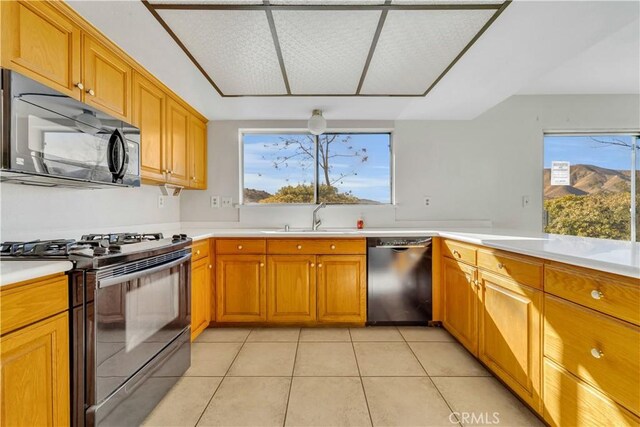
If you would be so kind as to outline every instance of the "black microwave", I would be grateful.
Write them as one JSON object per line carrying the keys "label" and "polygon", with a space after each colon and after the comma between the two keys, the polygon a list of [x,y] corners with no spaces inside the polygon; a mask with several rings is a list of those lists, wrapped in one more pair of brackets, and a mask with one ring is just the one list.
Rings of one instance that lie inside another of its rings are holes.
{"label": "black microwave", "polygon": [[2,149],[0,161],[0,181],[47,186],[101,188],[113,186],[134,187],[140,186],[140,130],[136,127],[102,112],[43,85],[14,71],[2,69],[1,75],[2,81]]}

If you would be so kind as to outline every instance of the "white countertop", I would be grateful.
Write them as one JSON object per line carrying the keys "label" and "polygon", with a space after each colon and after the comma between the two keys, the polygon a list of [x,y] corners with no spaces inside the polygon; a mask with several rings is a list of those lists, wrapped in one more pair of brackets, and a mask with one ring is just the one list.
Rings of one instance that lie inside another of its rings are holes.
{"label": "white countertop", "polygon": [[27,261],[5,260],[0,262],[0,286],[2,286],[46,276],[67,271],[73,269],[73,263],[69,261]]}
{"label": "white countertop", "polygon": [[336,238],[402,236],[440,236],[483,246],[594,269],[640,279],[640,243],[588,238],[511,230],[483,229],[430,229],[408,228],[370,228],[362,230],[350,229],[326,229],[322,231],[312,232],[293,229],[287,232],[275,229],[227,229],[183,228],[179,231],[196,240],[213,237],[267,237],[316,238],[329,237]]}

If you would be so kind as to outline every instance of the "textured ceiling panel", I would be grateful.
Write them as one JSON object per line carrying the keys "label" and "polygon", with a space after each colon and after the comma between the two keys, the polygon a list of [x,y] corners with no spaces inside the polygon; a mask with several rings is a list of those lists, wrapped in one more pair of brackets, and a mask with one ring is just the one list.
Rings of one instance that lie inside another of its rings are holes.
{"label": "textured ceiling panel", "polygon": [[494,10],[441,10],[413,11],[391,10],[388,14],[360,94],[391,94],[418,95],[424,93],[478,32],[494,13]]}
{"label": "textured ceiling panel", "polygon": [[270,0],[270,4],[277,5],[327,5],[325,6],[334,5],[380,5],[384,4],[385,0]]}
{"label": "textured ceiling panel", "polygon": [[206,4],[215,5],[262,5],[264,1],[260,0],[150,0],[149,3],[153,5],[172,4],[195,4],[202,5],[200,4],[208,5]]}
{"label": "textured ceiling panel", "polygon": [[494,5],[501,5],[503,1],[497,0],[391,0],[391,5],[487,5],[485,4]]}
{"label": "textured ceiling panel", "polygon": [[381,13],[381,11],[274,11],[273,15],[292,94],[355,94]]}
{"label": "textured ceiling panel", "polygon": [[242,95],[247,94],[264,95],[287,94],[281,70],[266,15],[263,11],[200,10],[196,11],[172,10],[157,10],[161,16],[211,78],[225,95]]}

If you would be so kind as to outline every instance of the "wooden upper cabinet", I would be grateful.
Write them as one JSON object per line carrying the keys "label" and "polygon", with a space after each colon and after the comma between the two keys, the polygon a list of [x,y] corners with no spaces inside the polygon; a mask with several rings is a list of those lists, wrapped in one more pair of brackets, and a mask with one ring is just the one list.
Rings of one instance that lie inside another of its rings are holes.
{"label": "wooden upper cabinet", "polygon": [[132,67],[115,52],[105,46],[89,35],[83,34],[82,79],[84,86],[84,102],[123,120],[129,122],[131,121],[131,97]]}
{"label": "wooden upper cabinet", "polygon": [[189,186],[188,163],[188,152],[190,117],[190,113],[182,104],[170,97],[167,97],[166,135],[167,139],[166,143],[168,172],[168,182],[183,186]]}
{"label": "wooden upper cabinet", "polygon": [[258,322],[266,320],[266,257],[262,255],[216,255],[216,282],[215,286],[216,302],[216,322]]}
{"label": "wooden upper cabinet", "polygon": [[479,274],[480,286],[478,291],[481,305],[479,320],[479,358],[518,395],[534,409],[541,412],[541,375],[542,353],[541,349],[542,321],[542,306],[543,292],[520,284],[512,280],[481,270]]}
{"label": "wooden upper cabinet", "polygon": [[0,375],[2,379],[0,390],[0,397],[2,408],[0,412],[0,426],[64,426],[70,424],[69,337],[69,321],[67,311],[55,316],[5,335],[0,338]]}
{"label": "wooden upper cabinet", "polygon": [[2,66],[12,69],[74,98],[81,99],[81,91],[76,85],[81,82],[80,61],[81,49],[81,30],[73,21],[61,14],[46,1],[1,1],[2,26],[1,35]]}
{"label": "wooden upper cabinet", "polygon": [[207,125],[198,118],[193,115],[190,116],[189,141],[189,158],[188,162],[189,170],[189,187],[195,189],[206,189],[207,185]]}
{"label": "wooden upper cabinet", "polygon": [[148,79],[136,72],[133,78],[133,124],[141,128],[141,172],[143,180],[154,182],[165,182],[167,165],[165,147],[166,96],[164,92]]}
{"label": "wooden upper cabinet", "polygon": [[345,322],[364,323],[366,319],[366,256],[356,255],[322,255],[317,257],[317,285],[318,289],[317,298],[318,321],[333,322]]}
{"label": "wooden upper cabinet", "polygon": [[311,255],[273,255],[268,257],[268,270],[267,293],[268,297],[267,310],[267,320],[271,322],[297,322],[314,321],[316,317],[316,257]]}
{"label": "wooden upper cabinet", "polygon": [[443,323],[447,330],[463,344],[468,350],[477,356],[478,350],[478,324],[477,320],[478,306],[478,299],[476,291],[477,268],[460,263],[448,258],[443,258],[442,270],[443,302]]}

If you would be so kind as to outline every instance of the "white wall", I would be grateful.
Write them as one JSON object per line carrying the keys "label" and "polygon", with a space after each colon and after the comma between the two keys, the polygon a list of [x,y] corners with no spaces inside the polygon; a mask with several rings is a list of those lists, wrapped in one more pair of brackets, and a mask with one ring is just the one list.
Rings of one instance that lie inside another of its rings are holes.
{"label": "white wall", "polygon": [[1,183],[0,188],[0,241],[58,238],[72,238],[79,239],[83,233],[94,233],[139,230],[145,232],[161,231],[175,228],[180,216],[180,202],[178,197],[165,197],[165,208],[158,208],[158,197],[160,193],[158,187],[145,185],[139,188],[89,189],[49,188],[13,184]]}
{"label": "white wall", "polygon": [[[394,128],[396,206],[344,207],[330,207],[321,212],[325,227],[353,226],[361,214],[369,226],[427,225],[436,222],[457,220],[459,224],[473,224],[468,220],[489,220],[497,227],[539,231],[542,226],[542,136],[545,131],[577,130],[592,131],[603,130],[640,129],[640,98],[636,95],[593,95],[553,96],[513,96],[474,120],[464,121],[329,122],[330,128]],[[209,126],[209,189],[203,192],[189,192],[181,197],[181,221],[198,222],[215,222],[219,225],[248,228],[256,226],[309,226],[311,206],[287,207],[247,206],[213,209],[209,207],[210,195],[232,196],[237,204],[239,193],[239,128],[262,129],[304,128],[306,123],[298,121],[210,121]],[[432,196],[432,204],[427,209],[421,205],[425,195]],[[521,207],[524,194],[530,196],[531,202],[527,208]]]}

